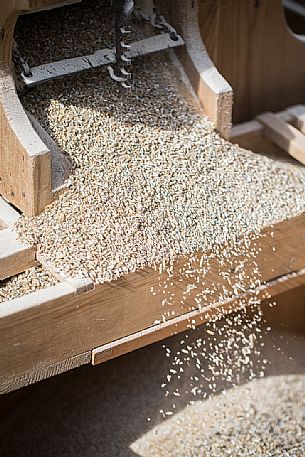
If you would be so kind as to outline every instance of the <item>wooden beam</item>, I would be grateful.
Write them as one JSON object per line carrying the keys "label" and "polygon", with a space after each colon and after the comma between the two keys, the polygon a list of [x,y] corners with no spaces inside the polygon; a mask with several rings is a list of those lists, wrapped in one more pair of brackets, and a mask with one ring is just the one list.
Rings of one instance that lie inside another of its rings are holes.
{"label": "wooden beam", "polygon": [[27,245],[17,240],[16,234],[11,228],[7,228],[0,231],[0,280],[8,278],[24,271],[31,267],[37,265],[36,256],[36,247]]}
{"label": "wooden beam", "polygon": [[24,372],[21,376],[6,380],[0,382],[0,400],[3,395],[8,394],[24,387],[29,386],[35,383],[51,377],[56,376],[65,372],[79,367],[83,365],[91,363],[91,351],[88,352],[80,354],[64,360],[59,360],[55,363],[47,366],[41,365],[43,366],[37,365],[36,369],[28,372]]}
{"label": "wooden beam", "polygon": [[12,47],[15,24],[19,14],[29,11],[33,11],[59,5],[62,1],[54,0],[16,0],[12,2],[0,2],[0,28],[3,32],[0,37],[0,174],[0,193],[10,202],[26,214],[30,216],[34,216],[42,212],[53,200],[55,195],[52,191],[51,154],[46,146],[36,133],[29,120],[16,93],[12,55]]}
{"label": "wooden beam", "polygon": [[271,296],[274,301],[277,296],[296,288],[305,286],[305,268],[299,272],[284,276],[246,293],[223,302],[217,303],[202,309],[198,309],[156,325],[144,330],[120,339],[97,348],[92,351],[92,364],[96,365],[117,357],[132,351],[195,327],[216,318],[221,318],[228,314],[235,312],[245,307],[245,303],[251,304],[251,298],[260,299],[264,300],[267,296],[269,301]]}
{"label": "wooden beam", "polygon": [[[230,135],[230,141],[239,143],[239,139],[242,139],[249,135],[263,135],[264,128],[263,124],[256,119],[253,120],[234,125],[232,128]],[[292,108],[282,111],[275,113],[276,117],[286,122],[291,123],[295,121],[295,117],[292,111],[296,107],[292,107]]]}
{"label": "wooden beam", "polygon": [[273,329],[279,329],[282,331],[292,331],[304,335],[305,333],[305,320],[304,316],[305,302],[305,282],[297,284],[293,288],[284,291],[276,297],[276,307],[270,306],[270,302],[274,303],[273,299],[266,300],[263,304],[263,311],[264,319],[271,325]]}
{"label": "wooden beam", "polygon": [[[239,124],[233,126],[230,135],[230,141],[244,148],[255,152],[273,157],[277,160],[288,163],[286,164],[294,167],[298,164],[291,160],[289,162],[289,157],[281,153],[281,148],[264,135],[264,125],[257,120],[253,120]],[[284,121],[292,125],[305,134],[305,105],[295,105],[283,111],[275,113],[275,116]]]}
{"label": "wooden beam", "polygon": [[[77,295],[66,285],[66,293],[53,297],[49,290],[36,292],[35,299],[20,299],[1,304],[0,311],[0,389],[4,390],[16,385],[15,380],[22,379],[25,383],[37,378],[34,373],[48,373],[47,367],[54,367],[58,363],[144,330],[160,322],[181,316],[197,309],[196,294],[215,287],[216,290],[202,299],[202,308],[219,303],[220,292],[224,286],[228,289],[228,299],[235,296],[234,287],[230,287],[222,273],[229,270],[233,286],[238,275],[238,268],[242,267],[245,277],[243,284],[245,291],[254,287],[253,276],[258,277],[263,283],[305,268],[305,252],[302,248],[305,242],[305,214],[289,220],[285,221],[263,230],[262,236],[242,245],[243,254],[237,255],[229,245],[222,247],[227,253],[227,260],[224,265],[218,255],[210,259],[209,268],[204,278],[204,284],[198,284],[198,289],[190,292],[186,299],[184,294],[190,280],[181,274],[181,270],[188,268],[190,257],[181,257],[175,265],[172,280],[172,291],[175,295],[171,303],[165,303],[162,284],[168,281],[168,275],[148,268],[126,275],[115,281],[98,285],[92,290]],[[253,260],[248,253],[255,249],[257,256]],[[257,267],[257,275],[252,272]]]}
{"label": "wooden beam", "polygon": [[272,113],[264,113],[264,114],[257,116],[257,120],[264,126],[264,135],[270,139],[276,144],[287,152],[294,158],[305,165],[305,136],[299,130],[280,119]]}
{"label": "wooden beam", "polygon": [[[295,105],[280,112],[274,113],[275,116],[285,122],[293,125],[299,130],[305,134],[305,105]],[[231,130],[230,137],[230,141],[239,143],[238,142],[248,135],[262,135],[264,130],[264,126],[259,121],[254,119],[243,123],[234,125]]]}
{"label": "wooden beam", "polygon": [[228,138],[231,130],[232,118],[233,92],[231,86],[219,72],[210,58],[203,42],[199,26],[199,17],[198,0],[193,0],[191,3],[184,0],[177,0],[171,3],[171,22],[184,39],[185,43],[185,47],[178,49],[177,52],[183,66],[186,74],[206,114],[224,138]]}
{"label": "wooden beam", "polygon": [[39,214],[46,206],[52,202],[51,175],[51,157],[49,152],[34,130],[28,118],[16,93],[12,61],[12,45],[14,29],[17,16],[16,5],[9,5],[0,5],[0,26],[4,32],[0,39],[0,160],[0,194],[26,214],[30,216]]}
{"label": "wooden beam", "polygon": [[[31,7],[33,11],[38,12],[42,11],[49,10],[65,6],[72,5],[78,3],[79,3],[83,0],[54,0],[56,1],[48,0],[42,0],[38,1],[38,3],[43,6],[37,7],[37,1],[35,5],[35,1],[30,2],[29,7]],[[23,14],[30,14],[27,12]]]}

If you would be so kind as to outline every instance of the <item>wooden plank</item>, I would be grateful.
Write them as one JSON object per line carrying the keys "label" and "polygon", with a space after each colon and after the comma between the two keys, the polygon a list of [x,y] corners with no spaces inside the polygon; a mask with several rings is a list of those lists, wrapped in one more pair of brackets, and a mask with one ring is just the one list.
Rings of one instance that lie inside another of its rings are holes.
{"label": "wooden plank", "polygon": [[[241,139],[248,135],[263,135],[264,127],[259,121],[254,119],[254,120],[249,121],[239,124],[233,125],[230,135],[230,141],[238,143],[239,139]],[[288,123],[295,123],[297,120],[297,116],[304,112],[305,114],[305,106],[301,105],[297,105],[282,111],[273,114],[278,118]]]}
{"label": "wooden plank", "polygon": [[[38,7],[32,2],[29,3],[32,5],[28,5],[34,9],[30,12],[32,13],[32,11],[38,12],[42,11],[49,10],[65,6],[72,5],[78,3],[79,3],[83,0],[54,0],[56,1],[52,2],[49,0],[42,1],[40,0],[40,4],[44,3],[46,5],[44,6],[38,6]],[[23,13],[26,14],[30,14],[27,12]]]}
{"label": "wooden plank", "polygon": [[12,2],[1,2],[0,7],[0,24],[4,22],[4,21],[9,15],[17,13],[18,14],[23,14],[27,12],[36,11],[40,11],[46,9],[50,9],[62,6],[65,4],[74,3],[81,1],[82,0],[15,0]]}
{"label": "wooden plank", "polygon": [[[305,133],[305,105],[295,105],[282,111],[274,113],[275,116],[285,122],[291,124],[303,133]],[[241,139],[248,135],[263,135],[264,126],[259,121],[254,119],[243,123],[234,125],[231,130],[230,139],[233,143],[235,140],[238,144],[239,139]]]}
{"label": "wooden plank", "polygon": [[1,197],[0,198],[0,222],[1,220],[3,226],[8,227],[10,227],[14,225],[18,220],[20,216],[20,214],[10,205]]}
{"label": "wooden plank", "polygon": [[36,256],[36,247],[27,245],[17,240],[16,233],[12,229],[8,228],[0,231],[0,280],[8,278],[24,271],[31,267],[37,265]]}
{"label": "wooden plank", "polygon": [[[175,266],[172,279],[174,296],[172,303],[164,303],[163,284],[168,278],[167,273],[160,273],[152,269],[144,269],[125,276],[113,282],[97,285],[94,290],[75,296],[59,296],[55,299],[47,294],[43,303],[38,300],[30,306],[20,300],[17,304],[2,303],[0,322],[0,385],[7,385],[25,374],[34,373],[39,369],[42,373],[44,368],[83,353],[151,327],[157,321],[182,315],[198,308],[196,301],[196,293],[215,286],[215,291],[202,299],[202,307],[217,303],[223,286],[228,288],[228,299],[236,294],[221,273],[230,271],[232,285],[238,277],[238,268],[242,267],[245,273],[244,290],[254,287],[253,268],[259,269],[257,275],[263,283],[305,267],[305,250],[301,248],[305,242],[305,214],[293,219],[285,221],[265,229],[261,237],[243,245],[244,254],[236,255],[228,244],[222,248],[228,253],[227,262],[222,262],[218,256],[210,259],[209,268],[204,278],[204,284],[198,285],[198,289],[190,293],[185,301],[184,293],[190,279],[180,274],[181,269],[188,267],[189,257],[181,257]],[[254,260],[247,253],[253,248],[258,252]]]}
{"label": "wooden plank", "polygon": [[91,351],[86,352],[88,353],[79,354],[70,358],[68,358],[62,361],[58,361],[55,363],[48,366],[43,366],[37,365],[36,369],[33,371],[23,373],[20,377],[13,378],[0,383],[0,401],[1,399],[1,395],[7,394],[40,381],[63,373],[72,369],[74,369],[91,362]]}
{"label": "wooden plank", "polygon": [[51,177],[51,181],[52,195],[56,194],[67,186],[66,181],[72,170],[72,164],[68,158],[58,147],[56,143],[50,136],[47,132],[37,120],[31,113],[27,112],[27,115],[34,129],[41,139],[47,148],[51,155],[51,168],[52,172]]}
{"label": "wooden plank", "polygon": [[201,33],[208,53],[215,66],[232,87],[234,95],[233,116],[233,124],[247,121],[266,111],[275,112],[297,103],[305,103],[304,81],[305,77],[305,42],[301,37],[293,34],[287,25],[283,7],[282,0],[255,1],[251,0],[199,0],[199,12]]}
{"label": "wooden plank", "polygon": [[60,6],[63,2],[59,0],[16,0],[12,2],[0,2],[0,27],[3,32],[0,38],[0,161],[0,193],[9,201],[26,214],[32,216],[36,215],[43,211],[47,205],[53,201],[55,195],[52,191],[51,180],[51,156],[50,152],[33,128],[26,114],[16,93],[12,60],[12,44],[15,24],[19,14],[31,11]]}
{"label": "wooden plank", "polygon": [[251,298],[260,299],[264,300],[267,296],[273,300],[279,295],[296,288],[305,286],[305,268],[299,272],[279,278],[253,290],[234,298],[199,309],[193,311],[169,320],[128,336],[94,349],[92,352],[92,364],[96,365],[117,357],[132,351],[195,327],[216,318],[222,317],[245,307],[245,303],[251,304]]}
{"label": "wooden plank", "polygon": [[270,307],[270,302],[274,303],[273,298],[264,302],[263,310],[264,318],[271,325],[273,329],[277,328],[283,331],[292,331],[305,335],[305,321],[304,317],[305,301],[305,282],[297,284],[293,288],[284,291],[276,297],[276,307]]}
{"label": "wooden plank", "polygon": [[305,133],[305,106],[303,105],[297,105],[292,107],[288,110],[292,115],[294,119],[293,118],[293,122],[294,126],[298,129],[303,133]]}
{"label": "wooden plank", "polygon": [[12,300],[8,301],[5,305],[0,307],[0,319],[4,319],[26,310],[30,312],[32,310],[47,303],[58,300],[67,300],[71,297],[87,292],[93,289],[93,282],[89,279],[70,279],[56,285],[48,287]]}
{"label": "wooden plank", "polygon": [[185,47],[178,49],[177,52],[186,73],[199,100],[207,115],[224,138],[228,138],[231,129],[232,119],[232,115],[233,93],[230,85],[219,72],[210,58],[201,37],[199,25],[199,17],[198,0],[193,0],[191,3],[184,0],[178,0],[171,3],[171,22],[177,30],[182,36],[185,42]]}
{"label": "wooden plank", "polygon": [[51,158],[49,152],[32,127],[15,92],[13,81],[7,77],[0,80],[0,193],[10,202],[27,214],[32,216],[38,214],[52,201],[51,182]]}
{"label": "wooden plank", "polygon": [[0,26],[3,30],[3,34],[0,39],[0,157],[0,194],[25,213],[31,216],[38,214],[52,201],[51,176],[51,160],[50,153],[32,127],[28,118],[16,93],[12,63],[12,43],[15,24],[17,18],[18,4],[26,9],[25,2],[15,2],[2,2],[0,6]]}
{"label": "wooden plank", "polygon": [[[295,160],[284,152],[281,148],[264,135],[264,125],[257,120],[253,120],[233,126],[230,135],[230,141],[237,144],[242,147],[261,154],[266,155],[281,163],[291,169],[299,166]],[[275,113],[275,116],[292,125],[305,134],[305,105],[295,105],[283,111]]]}
{"label": "wooden plank", "polygon": [[287,152],[294,158],[305,165],[305,137],[299,130],[280,119],[272,113],[265,113],[257,116],[257,120],[263,124],[264,128],[264,135],[270,139],[276,144]]}

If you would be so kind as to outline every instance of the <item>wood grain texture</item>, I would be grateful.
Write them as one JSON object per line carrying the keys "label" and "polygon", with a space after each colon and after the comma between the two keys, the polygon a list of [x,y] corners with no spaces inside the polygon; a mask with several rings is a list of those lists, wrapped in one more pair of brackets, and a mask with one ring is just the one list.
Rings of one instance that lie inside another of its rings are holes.
{"label": "wood grain texture", "polygon": [[[289,158],[289,156],[283,153],[285,148],[286,152],[290,142],[286,143],[286,148],[282,139],[276,143],[265,132],[264,122],[259,122],[258,117],[254,120],[239,124],[233,125],[230,135],[230,141],[239,145],[244,148],[248,149],[255,152],[270,156],[281,162],[286,163],[295,168],[298,166],[297,162]],[[298,129],[298,137],[300,132],[305,133],[305,105],[296,105],[274,114],[278,119]],[[294,128],[292,132],[296,132]]]}
{"label": "wood grain texture", "polygon": [[[5,386],[22,377],[26,373],[34,373],[49,366],[146,329],[150,327],[167,313],[174,317],[178,317],[192,311],[198,307],[195,301],[195,295],[191,292],[183,302],[183,295],[189,282],[188,278],[181,276],[180,269],[189,265],[189,258],[181,257],[175,267],[172,279],[175,297],[171,304],[164,304],[163,284],[168,278],[166,273],[161,274],[151,269],[144,269],[125,276],[116,281],[96,286],[94,290],[76,295],[66,283],[66,295],[51,296],[49,292],[43,294],[43,301],[39,298],[30,303],[18,299],[17,303],[3,303],[0,308],[0,385]],[[229,245],[222,247],[228,252],[228,260],[224,263],[217,257],[211,260],[210,267],[199,290],[208,288],[212,289],[216,284],[216,290],[202,301],[201,307],[218,303],[222,285],[228,287],[228,283],[221,274],[230,270],[233,284],[241,264],[248,277],[244,284],[245,289],[253,288],[253,268],[258,267],[262,283],[305,268],[305,214],[293,219],[285,221],[265,229],[262,237],[253,241],[252,246],[246,243],[244,254],[235,255]],[[254,247],[258,253],[254,264],[247,252]],[[229,298],[235,295],[233,288],[228,291]],[[154,296],[150,288],[155,290]]]}
{"label": "wood grain texture", "polygon": [[51,203],[53,199],[51,180],[51,156],[50,152],[33,128],[25,112],[17,95],[14,80],[14,71],[12,61],[12,47],[15,24],[19,14],[27,12],[59,5],[61,1],[43,0],[17,0],[13,2],[1,2],[0,7],[0,130],[0,193],[9,201],[26,214],[32,216],[36,215],[43,211],[47,205]]}
{"label": "wood grain texture", "polygon": [[18,2],[14,5],[9,2],[0,5],[0,25],[2,32],[0,39],[0,193],[10,202],[27,214],[32,215],[38,214],[52,201],[51,184],[51,160],[49,152],[32,127],[16,93],[12,63],[12,45],[14,28],[18,13],[17,6],[25,6],[25,2]]}
{"label": "wood grain texture", "polygon": [[199,25],[199,17],[198,0],[180,0],[169,3],[172,9],[171,14],[171,22],[184,39],[185,43],[185,47],[178,49],[177,53],[183,65],[185,71],[192,85],[195,92],[207,115],[214,124],[216,129],[221,133],[223,137],[228,138],[230,132],[232,120],[232,109],[233,97],[232,88],[218,71],[214,64],[209,57],[204,44],[202,40]]}
{"label": "wood grain texture", "polygon": [[290,154],[293,158],[297,160],[301,163],[305,165],[305,138],[304,134],[294,127],[290,125],[286,122],[274,115],[273,113],[268,112],[261,115],[257,116],[257,120],[264,126],[264,135],[267,137],[281,148]]}
{"label": "wood grain texture", "polygon": [[293,34],[287,26],[283,9],[282,0],[255,1],[251,0],[199,0],[200,14],[200,26],[203,39],[210,57],[218,70],[233,88],[234,97],[233,114],[233,124],[250,120],[258,114],[268,111],[278,111],[294,104],[305,102],[304,82],[305,76],[305,43],[303,39]]}
{"label": "wood grain texture", "polygon": [[17,240],[16,234],[11,228],[7,228],[0,231],[0,280],[8,278],[24,271],[31,267],[37,265],[36,258],[36,247],[27,245]]}
{"label": "wood grain texture", "polygon": [[[263,134],[264,128],[263,124],[259,122],[260,121],[256,119],[239,124],[233,125],[230,135],[230,141],[237,141],[241,138],[247,135],[254,135]],[[288,108],[285,110],[275,113],[274,114],[275,116],[285,122],[295,125],[303,119],[302,115],[305,114],[305,105],[295,105],[295,106]]]}
{"label": "wood grain texture", "polygon": [[0,384],[0,395],[4,395],[35,383],[40,381],[60,374],[83,365],[91,363],[91,352],[89,352],[72,357],[48,366],[41,365],[43,366],[38,365],[35,371],[31,371],[27,373],[23,373],[22,376],[11,379],[4,382]]}
{"label": "wood grain texture", "polygon": [[266,300],[263,307],[264,318],[273,329],[278,329],[291,332],[292,331],[305,335],[305,316],[304,312],[305,306],[305,283],[299,283],[289,290],[284,291],[276,297],[276,307],[270,307],[270,302],[274,304],[274,299]]}
{"label": "wood grain texture", "polygon": [[[200,310],[195,310],[172,319],[166,322],[155,325],[149,328],[107,344],[93,350],[92,353],[92,364],[96,365],[120,356],[127,353],[153,343],[200,325],[212,319],[218,318],[234,312],[244,307],[245,300],[250,303],[251,296],[269,302],[271,296],[273,301],[284,295],[287,301],[287,292],[294,294],[296,290],[305,290],[305,268],[299,272],[288,275],[270,282],[252,291],[230,299],[222,303],[216,303],[212,306],[208,306]],[[305,305],[305,297],[303,303]],[[280,301],[283,302],[283,297]]]}

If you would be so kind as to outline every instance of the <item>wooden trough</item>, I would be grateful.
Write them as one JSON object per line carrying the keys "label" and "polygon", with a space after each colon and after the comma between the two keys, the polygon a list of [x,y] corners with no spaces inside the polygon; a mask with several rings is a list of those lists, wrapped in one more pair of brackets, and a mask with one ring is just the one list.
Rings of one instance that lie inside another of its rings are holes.
{"label": "wooden trough", "polygon": [[[190,260],[186,257],[180,258],[174,268],[172,280],[175,300],[165,305],[163,291],[160,285],[168,278],[167,273],[160,273],[152,269],[143,269],[112,282],[95,286],[90,280],[65,278],[59,277],[60,282],[56,285],[4,303],[0,304],[0,393],[7,393],[40,380],[88,363],[96,364],[102,362],[205,322],[213,318],[238,309],[253,299],[275,299],[283,293],[305,284],[305,252],[303,248],[305,241],[305,214],[264,229],[262,236],[246,246],[244,255],[229,255],[226,267],[216,257],[211,261],[209,270],[204,279],[204,285],[199,286],[196,293],[218,286],[219,290],[228,283],[222,275],[229,267],[233,274],[242,264],[248,276],[242,293],[230,290],[227,299],[220,301],[217,293],[204,299],[199,308],[194,295],[189,294],[186,300],[182,297],[189,281],[179,273]],[[258,254],[255,260],[261,283],[260,287],[253,284],[253,266],[247,254],[254,247]],[[17,271],[35,264],[32,250],[28,250],[22,264],[16,261],[9,264]],[[0,259],[0,268],[6,263],[6,259]],[[38,263],[44,263],[44,259],[36,256]],[[228,251],[230,246],[223,246]]]}
{"label": "wooden trough", "polygon": [[[205,300],[199,308],[192,293],[184,302],[181,297],[187,284],[180,274],[181,268],[191,260],[186,257],[180,258],[175,266],[172,281],[176,299],[169,305],[164,305],[159,284],[166,280],[168,274],[149,269],[143,269],[112,282],[96,286],[89,280],[58,277],[59,284],[0,305],[0,393],[7,393],[40,380],[88,363],[97,364],[202,323],[212,318],[237,309],[252,298],[275,299],[283,293],[302,287],[305,283],[305,214],[264,229],[261,237],[245,247],[245,254],[237,257],[232,253],[228,260],[233,273],[242,263],[250,274],[242,292],[230,290],[227,299],[220,301],[217,294]],[[178,54],[187,75],[205,111],[223,136],[246,147],[259,148],[262,138],[266,137],[302,163],[304,156],[304,120],[303,79],[302,59],[305,54],[305,43],[288,29],[285,20],[281,0],[258,1],[248,0],[177,0],[171,13],[171,21],[185,41],[185,47],[179,50]],[[64,3],[56,0],[17,0],[13,2],[2,2],[0,9],[1,38],[0,43],[0,193],[6,200],[0,200],[0,278],[5,278],[42,263],[54,276],[58,274],[36,253],[36,248],[23,245],[16,240],[13,226],[19,214],[7,203],[10,202],[27,215],[38,215],[62,191],[69,167],[53,148],[50,140],[27,115],[18,98],[12,61],[13,32],[18,15]],[[216,280],[220,288],[226,284],[222,274],[225,268],[215,257],[205,278],[203,289],[212,288]],[[256,261],[262,286],[253,285],[252,270],[247,253],[255,246],[257,253]],[[60,179],[52,179],[52,160],[60,164]],[[266,18],[272,18],[275,27],[266,26]],[[279,46],[283,52],[274,52]],[[230,251],[229,245],[222,248]]]}

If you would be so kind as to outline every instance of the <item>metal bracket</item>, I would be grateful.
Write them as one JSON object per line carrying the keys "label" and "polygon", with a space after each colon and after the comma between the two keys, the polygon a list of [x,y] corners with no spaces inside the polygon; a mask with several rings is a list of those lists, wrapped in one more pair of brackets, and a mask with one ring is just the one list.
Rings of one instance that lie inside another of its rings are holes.
{"label": "metal bracket", "polygon": [[30,68],[30,67],[26,61],[21,55],[18,46],[17,42],[14,40],[13,45],[13,61],[16,67],[19,69],[20,73],[26,77],[30,77],[32,76],[32,72]]}

